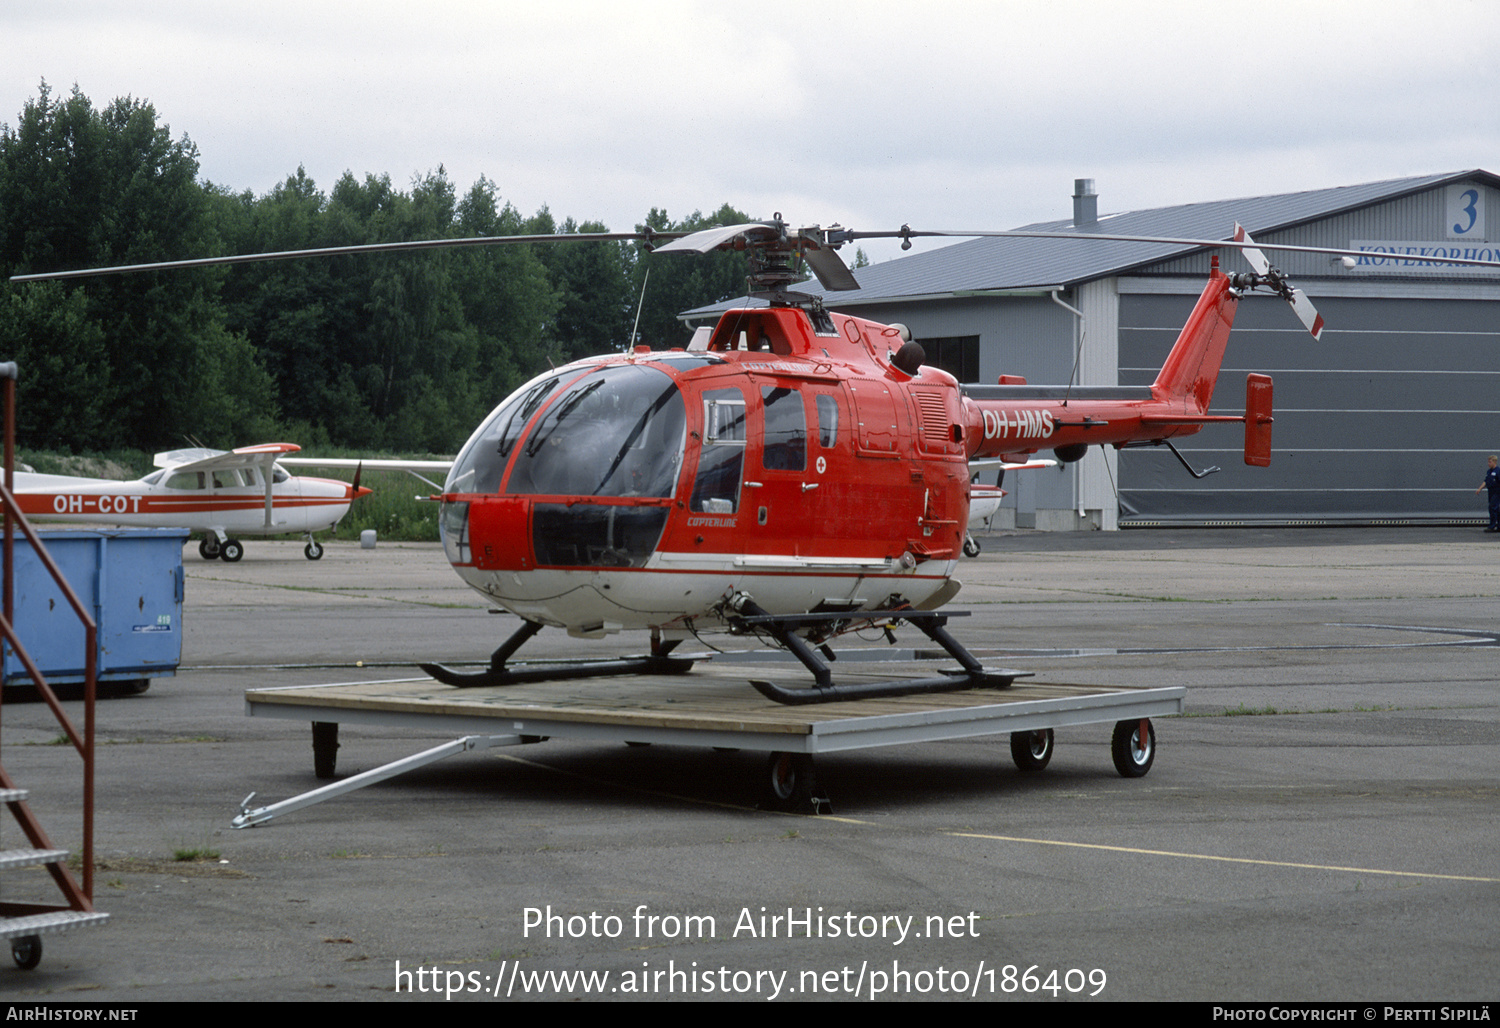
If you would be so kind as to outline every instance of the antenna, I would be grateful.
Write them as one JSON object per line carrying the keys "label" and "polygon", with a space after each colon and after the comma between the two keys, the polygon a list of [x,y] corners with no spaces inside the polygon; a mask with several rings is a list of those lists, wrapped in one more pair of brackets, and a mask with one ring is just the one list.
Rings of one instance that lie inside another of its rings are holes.
{"label": "antenna", "polygon": [[650,268],[649,264],[646,268],[636,314],[633,324],[631,333],[623,352],[629,352],[634,346],[636,341],[640,316],[643,309],[645,292],[649,280]]}

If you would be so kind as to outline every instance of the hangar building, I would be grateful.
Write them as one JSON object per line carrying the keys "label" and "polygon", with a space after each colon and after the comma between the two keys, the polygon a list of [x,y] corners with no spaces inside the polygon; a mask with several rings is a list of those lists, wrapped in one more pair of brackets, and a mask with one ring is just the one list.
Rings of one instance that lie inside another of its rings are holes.
{"label": "hangar building", "polygon": [[[1328,255],[1268,253],[1314,301],[1326,323],[1320,344],[1310,337],[1281,298],[1255,295],[1241,302],[1213,404],[1215,414],[1242,414],[1246,373],[1270,373],[1276,385],[1273,460],[1269,469],[1244,466],[1239,425],[1212,425],[1177,445],[1194,468],[1218,465],[1223,471],[1194,480],[1166,448],[1092,448],[1082,461],[1057,470],[1011,474],[998,525],[1063,530],[1157,524],[1468,522],[1483,520],[1486,504],[1473,491],[1484,475],[1486,456],[1500,447],[1500,274],[1421,260],[1435,252],[1500,260],[1500,247],[1488,242],[1487,209],[1494,205],[1500,231],[1500,176],[1476,170],[1303,192],[1100,215],[1092,180],[1077,180],[1071,220],[1025,226],[1034,230],[1228,239],[1237,220],[1260,242],[1368,250],[1352,267]],[[1000,375],[1020,375],[1033,384],[1067,383],[1074,368],[1083,385],[1150,385],[1202,288],[1211,263],[1208,249],[1175,245],[1044,239],[980,238],[857,270],[862,289],[828,295],[829,307],[881,322],[904,322],[934,362],[966,382],[995,383]],[[1247,270],[1237,255],[1219,250],[1225,271]],[[821,293],[815,281],[796,288]]]}

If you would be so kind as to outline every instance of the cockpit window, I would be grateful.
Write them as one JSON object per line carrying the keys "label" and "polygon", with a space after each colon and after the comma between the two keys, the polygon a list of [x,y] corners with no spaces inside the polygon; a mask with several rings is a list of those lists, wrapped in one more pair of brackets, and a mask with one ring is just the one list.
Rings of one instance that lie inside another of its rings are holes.
{"label": "cockpit window", "polygon": [[806,467],[806,421],[801,394],[796,390],[783,387],[762,387],[765,422],[765,440],[763,450],[763,467],[768,470],[803,471]]}
{"label": "cockpit window", "polygon": [[448,493],[492,493],[498,491],[504,470],[517,439],[529,421],[561,384],[578,375],[577,369],[566,369],[539,377],[523,386],[502,402],[466,443],[449,474],[444,491]]}
{"label": "cockpit window", "polygon": [[682,461],[685,433],[685,406],[675,382],[663,372],[643,365],[604,366],[577,379],[553,396],[531,432],[516,447],[506,492],[517,494],[667,498],[674,494]]}

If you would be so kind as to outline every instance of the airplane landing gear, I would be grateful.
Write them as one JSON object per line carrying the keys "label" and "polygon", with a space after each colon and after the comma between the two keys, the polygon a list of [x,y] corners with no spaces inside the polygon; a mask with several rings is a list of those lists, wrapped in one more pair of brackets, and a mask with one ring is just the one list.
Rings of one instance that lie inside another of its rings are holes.
{"label": "airplane landing gear", "polygon": [[200,541],[198,548],[201,557],[206,560],[220,559],[231,563],[239,561],[243,556],[243,545],[239,540],[228,538],[222,540],[215,534],[211,532]]}
{"label": "airplane landing gear", "polygon": [[309,536],[308,542],[304,549],[304,554],[309,561],[315,561],[321,559],[324,553],[324,549],[316,540]]}

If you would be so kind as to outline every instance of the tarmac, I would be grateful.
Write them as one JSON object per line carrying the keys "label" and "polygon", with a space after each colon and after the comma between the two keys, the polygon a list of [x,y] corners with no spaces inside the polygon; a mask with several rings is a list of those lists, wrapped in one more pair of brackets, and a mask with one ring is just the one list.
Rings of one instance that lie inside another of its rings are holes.
{"label": "tarmac", "polygon": [[[1495,1001],[1500,912],[1500,544],[1477,528],[1142,529],[1138,531],[988,536],[981,556],[962,565],[953,632],[990,662],[1032,670],[1041,681],[1113,685],[1187,685],[1187,715],[1156,721],[1159,754],[1147,778],[1121,779],[1110,764],[1108,725],[1059,730],[1052,765],[1038,776],[1017,772],[1004,737],[921,744],[818,757],[833,815],[785,815],[756,809],[764,754],[560,741],[460,755],[248,831],[229,827],[247,793],[266,803],[316,787],[307,724],[244,716],[247,688],[413,676],[416,660],[482,661],[516,623],[460,584],[435,544],[330,544],[320,563],[303,560],[300,543],[250,541],[242,563],[203,562],[189,546],[181,673],[99,705],[95,904],[112,918],[101,928],[48,937],[36,970],[0,969],[0,998],[13,1002],[137,1004],[169,1000],[499,1002],[526,999],[864,999],[1458,1002]],[[78,763],[44,706],[15,694],[3,706],[3,760],[58,844],[78,847]],[[339,775],[354,774],[445,740],[417,730],[343,727]],[[547,630],[521,656],[607,656],[641,649],[638,637],[584,642]],[[50,899],[50,880],[38,868],[0,875],[6,898]]]}

